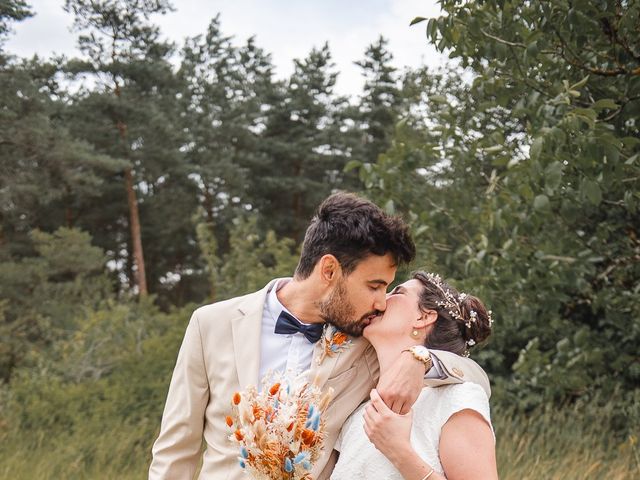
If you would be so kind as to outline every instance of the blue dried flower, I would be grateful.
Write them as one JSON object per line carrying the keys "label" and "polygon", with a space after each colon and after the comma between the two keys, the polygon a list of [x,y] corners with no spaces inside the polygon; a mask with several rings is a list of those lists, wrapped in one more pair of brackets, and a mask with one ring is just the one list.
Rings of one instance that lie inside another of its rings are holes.
{"label": "blue dried flower", "polygon": [[312,430],[317,431],[318,431],[320,424],[320,415],[316,415],[313,419],[311,426]]}
{"label": "blue dried flower", "polygon": [[297,454],[293,461],[294,464],[297,464],[307,459],[308,455],[308,452],[302,452],[298,454]]}
{"label": "blue dried flower", "polygon": [[285,462],[284,468],[287,473],[291,473],[293,470],[293,465],[290,459],[290,458],[286,457]]}

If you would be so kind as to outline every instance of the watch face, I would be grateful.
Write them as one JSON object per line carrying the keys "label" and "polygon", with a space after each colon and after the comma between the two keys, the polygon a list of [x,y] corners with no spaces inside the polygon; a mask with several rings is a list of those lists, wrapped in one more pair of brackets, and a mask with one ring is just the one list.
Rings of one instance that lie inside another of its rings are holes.
{"label": "watch face", "polygon": [[429,352],[427,348],[423,346],[416,346],[412,348],[415,354],[419,355],[419,356],[428,358],[429,356]]}

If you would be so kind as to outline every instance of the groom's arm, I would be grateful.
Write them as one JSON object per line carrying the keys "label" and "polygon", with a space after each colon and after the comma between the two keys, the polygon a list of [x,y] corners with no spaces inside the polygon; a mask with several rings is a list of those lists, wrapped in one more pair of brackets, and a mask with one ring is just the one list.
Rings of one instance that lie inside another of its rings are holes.
{"label": "groom's arm", "polygon": [[438,350],[429,350],[433,364],[429,371],[425,371],[425,365],[419,361],[409,352],[403,352],[400,357],[384,376],[380,378],[377,389],[381,397],[390,409],[397,413],[406,414],[415,402],[424,386],[437,386],[468,381],[479,384],[485,391],[489,397],[491,393],[488,377],[481,367],[471,359],[454,354],[450,352]]}
{"label": "groom's arm", "polygon": [[159,435],[152,448],[153,456],[149,471],[149,480],[172,479],[192,479],[200,462],[205,412],[209,397],[209,387],[203,359],[203,353],[199,321],[195,311],[188,326],[180,349],[168,392]]}
{"label": "groom's arm", "polygon": [[490,399],[491,393],[490,383],[487,375],[484,371],[476,362],[469,358],[465,357],[446,351],[430,349],[431,358],[440,371],[440,376],[427,375],[424,382],[428,386],[438,386],[448,384],[468,382],[476,383],[481,386]]}
{"label": "groom's arm", "polygon": [[376,388],[379,394],[387,406],[396,413],[400,414],[404,414],[408,413],[418,397],[424,385],[425,377],[425,364],[415,359],[411,353],[407,352],[403,352],[398,359],[379,380]]}

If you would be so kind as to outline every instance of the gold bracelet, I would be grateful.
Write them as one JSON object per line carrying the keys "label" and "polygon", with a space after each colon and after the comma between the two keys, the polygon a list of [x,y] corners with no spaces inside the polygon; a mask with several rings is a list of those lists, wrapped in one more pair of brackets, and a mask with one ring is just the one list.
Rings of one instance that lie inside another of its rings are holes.
{"label": "gold bracelet", "polygon": [[422,480],[426,480],[434,473],[435,469],[432,468],[432,469],[426,476],[421,479]]}

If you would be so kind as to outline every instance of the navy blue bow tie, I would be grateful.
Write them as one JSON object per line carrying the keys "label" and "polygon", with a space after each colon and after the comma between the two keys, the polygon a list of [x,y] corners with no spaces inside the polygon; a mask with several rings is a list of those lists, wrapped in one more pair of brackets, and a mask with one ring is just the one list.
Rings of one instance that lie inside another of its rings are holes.
{"label": "navy blue bow tie", "polygon": [[321,338],[323,330],[323,323],[317,323],[306,325],[300,323],[297,319],[287,312],[283,310],[280,314],[276,322],[275,331],[276,334],[293,334],[300,332],[306,337],[309,342],[316,343]]}

